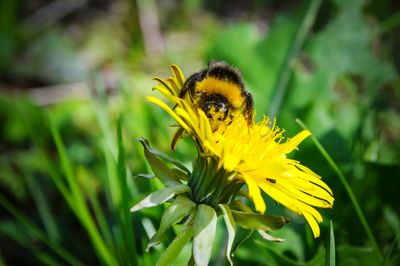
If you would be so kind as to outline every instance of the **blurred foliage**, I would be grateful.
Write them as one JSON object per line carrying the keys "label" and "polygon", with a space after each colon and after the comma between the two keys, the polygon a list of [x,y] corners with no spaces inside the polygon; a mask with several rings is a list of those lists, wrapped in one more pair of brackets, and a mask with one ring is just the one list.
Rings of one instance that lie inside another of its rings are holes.
{"label": "blurred foliage", "polygon": [[[292,215],[292,223],[275,234],[287,240],[282,243],[267,242],[254,234],[236,251],[234,262],[239,265],[320,265],[326,262],[330,218],[333,223],[336,257],[338,265],[398,265],[400,261],[400,208],[397,195],[400,184],[400,54],[400,5],[399,1],[355,0],[295,1],[291,0],[223,1],[174,0],[162,1],[92,0],[60,1],[38,0],[33,1],[1,0],[0,5],[0,180],[0,265],[120,264],[125,265],[154,265],[164,248],[144,252],[147,242],[159,224],[162,209],[156,208],[130,214],[127,209],[146,195],[162,185],[155,180],[135,178],[138,173],[151,173],[136,139],[144,135],[153,146],[190,165],[194,154],[190,142],[180,142],[176,153],[169,149],[169,142],[174,130],[166,113],[145,102],[145,95],[151,94],[153,76],[167,77],[169,63],[179,64],[187,77],[213,59],[225,60],[240,69],[247,86],[254,96],[258,119],[271,113],[271,102],[278,106],[277,123],[290,137],[300,130],[294,119],[300,118],[321,142],[347,178],[372,230],[384,259],[380,261],[363,229],[347,194],[336,175],[311,141],[306,141],[295,156],[324,178],[335,193],[334,209],[323,212],[322,236],[315,240],[302,219],[284,210],[268,198],[268,213]],[[299,50],[293,49],[300,26],[306,19],[310,19],[309,5],[319,3],[315,19]],[[213,265],[226,265],[223,251],[218,248],[227,240],[223,226],[219,226],[213,251]],[[185,265],[189,259],[186,246],[178,259],[178,265]],[[287,71],[290,75],[283,92],[279,85]],[[174,237],[175,231],[171,230],[165,244]],[[121,133],[116,132],[120,122]],[[282,100],[275,97],[282,93]]]}

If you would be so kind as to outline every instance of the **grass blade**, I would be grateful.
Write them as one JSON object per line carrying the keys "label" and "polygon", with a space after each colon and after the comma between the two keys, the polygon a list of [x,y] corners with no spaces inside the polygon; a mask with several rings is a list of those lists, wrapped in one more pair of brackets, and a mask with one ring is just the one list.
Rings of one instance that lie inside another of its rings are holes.
{"label": "grass blade", "polygon": [[46,244],[48,246],[56,253],[67,262],[72,265],[76,265],[79,266],[83,265],[82,263],[62,247],[62,246],[48,238],[45,233],[44,233],[34,224],[30,220],[30,218],[25,215],[11,204],[6,198],[0,195],[0,205],[14,216],[22,225],[26,227],[29,232],[35,237]]}
{"label": "grass blade", "polygon": [[100,234],[95,222],[89,211],[88,207],[85,202],[82,191],[81,191],[77,180],[74,176],[71,164],[66,153],[65,147],[63,143],[60,135],[53,121],[50,118],[50,127],[53,139],[56,145],[59,156],[61,161],[61,165],[68,183],[71,193],[74,206],[75,213],[78,218],[88,233],[97,254],[102,263],[106,265],[117,265],[115,260]]}
{"label": "grass blade", "polygon": [[[29,115],[22,104],[17,100],[17,107],[26,126],[26,130],[28,131],[34,146],[38,152],[38,159],[42,162],[46,172],[47,172],[58,189],[71,208],[74,209],[74,204],[72,204],[72,200],[71,195],[64,181],[55,168],[54,164],[49,158],[46,152],[46,150],[43,144],[44,143],[43,137],[38,131],[34,130],[37,125],[33,125],[30,118],[29,120]],[[47,128],[47,124],[39,125]],[[46,118],[43,116],[43,121]]]}
{"label": "grass blade", "polygon": [[326,257],[326,266],[334,266],[336,265],[335,250],[335,245],[334,232],[333,227],[332,220],[330,220],[330,228],[328,236],[327,250]]}
{"label": "grass blade", "polygon": [[27,178],[26,179],[29,189],[34,200],[40,216],[48,236],[52,240],[56,242],[60,241],[60,234],[57,227],[55,219],[50,210],[50,208],[44,195],[43,191],[41,187],[38,183],[35,177],[26,173]]}
{"label": "grass blade", "polygon": [[122,132],[121,120],[118,118],[117,126],[118,148],[118,159],[117,163],[118,167],[118,180],[119,188],[121,196],[121,201],[118,207],[121,219],[121,229],[124,234],[125,245],[129,260],[129,264],[136,265],[135,260],[136,255],[136,251],[134,245],[132,225],[130,209],[131,201],[131,197],[128,190],[127,177],[127,168],[125,164],[125,153],[123,141]]}
{"label": "grass blade", "polygon": [[294,59],[299,53],[314,22],[320,6],[322,1],[323,0],[311,0],[311,1],[299,27],[290,49],[288,52],[284,63],[279,74],[277,81],[274,87],[273,96],[272,94],[271,100],[268,106],[270,107],[267,114],[271,117],[275,117],[279,111],[283,102],[286,91],[290,80],[292,75],[291,65]]}

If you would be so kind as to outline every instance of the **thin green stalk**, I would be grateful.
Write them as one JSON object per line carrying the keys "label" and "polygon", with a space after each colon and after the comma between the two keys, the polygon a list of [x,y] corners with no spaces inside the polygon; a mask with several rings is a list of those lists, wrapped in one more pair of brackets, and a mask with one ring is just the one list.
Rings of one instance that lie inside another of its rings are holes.
{"label": "thin green stalk", "polygon": [[47,154],[46,153],[45,149],[41,143],[43,144],[42,137],[34,128],[26,112],[22,106],[20,101],[16,100],[17,108],[20,112],[22,118],[27,128],[28,132],[31,137],[34,146],[38,151],[38,156],[45,167],[46,170],[55,184],[57,188],[63,196],[71,208],[74,209],[74,205],[72,202],[72,198],[70,193],[66,185],[63,181],[61,177],[55,169]]}
{"label": "thin green stalk", "polygon": [[[136,252],[134,242],[131,217],[131,214],[129,210],[131,204],[130,199],[131,196],[129,192],[127,181],[127,172],[128,170],[125,163],[125,157],[122,136],[122,129],[119,121],[118,124],[117,132],[118,140],[118,154],[116,159],[107,147],[106,134],[103,144],[103,152],[106,164],[107,173],[107,177],[104,181],[108,203],[112,212],[113,217],[115,217],[115,221],[113,225],[116,254],[120,264],[129,265],[137,265]],[[115,141],[111,134],[109,141]]]}
{"label": "thin green stalk", "polygon": [[334,233],[333,227],[332,220],[330,220],[330,227],[328,235],[328,239],[326,251],[326,258],[325,265],[328,266],[335,266],[336,264],[336,257]]}
{"label": "thin green stalk", "polygon": [[[4,227],[0,225],[0,234],[7,236],[12,239],[17,243],[28,250],[28,252],[34,256],[40,261],[40,265],[59,266],[64,265],[54,258],[54,254],[50,254],[46,251],[42,251],[41,247],[36,244],[35,241],[38,240],[34,237],[32,233],[27,233],[26,231],[18,230],[18,232],[13,232],[13,230],[9,230],[8,226]],[[7,264],[3,259],[0,252],[0,266],[6,266]],[[12,229],[18,229],[15,223],[12,224],[16,227]],[[27,238],[34,240],[34,241],[27,241]]]}
{"label": "thin green stalk", "polygon": [[75,177],[74,176],[71,164],[66,153],[64,145],[58,131],[55,126],[53,121],[50,118],[50,127],[53,138],[57,148],[58,153],[60,157],[62,167],[70,189],[74,203],[76,208],[74,209],[77,216],[87,231],[98,255],[102,262],[106,265],[116,265],[115,260],[99,232],[95,222],[92,217],[83,197],[83,194]]}
{"label": "thin green stalk", "polygon": [[[123,173],[125,177],[122,177],[120,168],[123,168],[118,164],[121,164],[121,149],[120,144],[115,141],[114,135],[108,117],[107,117],[105,96],[102,88],[99,83],[97,87],[100,96],[99,102],[93,102],[93,108],[103,136],[102,142],[104,158],[106,163],[107,175],[104,181],[105,189],[107,198],[107,202],[112,212],[112,216],[116,218],[113,227],[116,256],[120,264],[135,264],[135,253],[132,226],[130,219],[129,204],[127,195],[128,191],[127,176],[127,172]],[[138,191],[135,186],[131,186],[132,193],[138,195]],[[124,165],[124,169],[127,170],[127,169]]]}
{"label": "thin green stalk", "polygon": [[[371,230],[363,212],[350,186],[342,172],[325,149],[320,143],[316,137],[311,133],[311,138],[316,146],[332,168],[336,173],[340,181],[344,187],[359,218],[362,225],[373,248],[376,254],[381,261],[383,257],[376,240]],[[306,126],[300,119],[296,119],[296,122],[304,129],[309,130]]]}
{"label": "thin green stalk", "polygon": [[118,149],[118,158],[117,165],[118,169],[119,185],[119,189],[121,192],[121,201],[119,206],[118,206],[121,217],[121,226],[124,233],[125,245],[130,265],[135,265],[136,250],[134,245],[132,225],[130,209],[130,197],[128,189],[127,178],[127,168],[125,162],[125,153],[123,141],[122,132],[121,120],[118,118],[117,125]]}
{"label": "thin green stalk", "polygon": [[103,141],[103,152],[106,165],[107,176],[106,176],[104,181],[107,199],[108,205],[112,214],[113,220],[115,220],[112,225],[113,236],[115,244],[116,257],[117,257],[120,264],[123,264],[124,253],[121,247],[123,243],[123,233],[120,229],[119,226],[115,226],[115,224],[120,224],[118,212],[118,208],[117,208],[120,196],[120,191],[118,191],[118,187],[116,183],[118,181],[117,168],[115,161],[111,153],[107,149],[107,144]]}
{"label": "thin green stalk", "polygon": [[286,56],[285,61],[281,69],[276,83],[274,87],[274,91],[269,104],[269,108],[268,115],[274,118],[279,111],[283,102],[287,89],[290,80],[292,75],[292,71],[291,66],[293,61],[299,53],[314,22],[320,6],[322,1],[323,0],[311,0],[307,10],[303,18],[296,34],[292,43],[292,45]]}
{"label": "thin green stalk", "polygon": [[47,201],[45,198],[43,191],[41,187],[38,183],[35,177],[25,171],[24,172],[25,176],[27,177],[26,180],[31,194],[34,200],[45,229],[49,238],[53,241],[58,242],[60,239],[60,234],[57,227],[54,217],[51,212]]}
{"label": "thin green stalk", "polygon": [[42,264],[43,262],[43,265],[56,266],[62,266],[62,264],[61,264],[56,261],[50,256],[47,254],[43,252],[34,251],[35,255]]}
{"label": "thin green stalk", "polygon": [[115,247],[115,243],[113,237],[111,233],[111,229],[108,223],[105,215],[97,195],[95,191],[91,190],[89,191],[88,192],[89,200],[93,209],[93,212],[99,225],[100,230],[106,242],[109,247]]}
{"label": "thin green stalk", "polygon": [[62,246],[48,238],[36,225],[32,223],[28,217],[12,205],[4,196],[0,195],[0,205],[9,212],[24,226],[25,226],[32,235],[44,243],[62,258],[67,262],[72,265],[79,265],[77,266],[83,265],[82,263],[62,247]]}

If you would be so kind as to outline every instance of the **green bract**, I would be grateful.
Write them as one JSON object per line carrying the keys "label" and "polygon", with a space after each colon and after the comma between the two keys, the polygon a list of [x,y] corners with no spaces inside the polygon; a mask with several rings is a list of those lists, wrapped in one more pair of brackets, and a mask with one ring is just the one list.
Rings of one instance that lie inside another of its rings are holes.
{"label": "green bract", "polygon": [[[170,265],[176,258],[186,244],[192,241],[192,259],[196,265],[208,265],[210,258],[216,230],[218,217],[222,215],[229,235],[226,250],[226,257],[230,264],[233,265],[231,257],[233,251],[242,241],[235,243],[235,234],[237,226],[249,230],[250,233],[257,229],[265,239],[279,241],[280,239],[270,236],[264,232],[278,229],[290,221],[288,218],[280,216],[268,216],[255,213],[240,200],[234,199],[243,184],[229,182],[229,176],[226,172],[220,171],[215,161],[207,157],[199,156],[194,164],[193,171],[188,170],[183,164],[156,149],[151,148],[147,140],[143,138],[139,140],[143,146],[145,156],[154,173],[154,177],[159,179],[166,187],[150,194],[130,209],[134,212],[144,208],[153,207],[168,202],[172,203],[165,210],[162,216],[159,228],[150,240],[147,246],[147,251],[152,247],[162,243],[164,235],[171,226],[178,223],[183,223],[183,227],[176,237],[168,246],[158,261],[158,265]],[[137,175],[143,177],[149,178],[149,175]]]}

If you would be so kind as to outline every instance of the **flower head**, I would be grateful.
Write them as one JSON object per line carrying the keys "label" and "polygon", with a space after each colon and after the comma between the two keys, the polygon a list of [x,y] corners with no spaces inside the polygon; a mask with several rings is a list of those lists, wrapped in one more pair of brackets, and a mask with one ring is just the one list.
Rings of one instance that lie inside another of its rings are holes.
{"label": "flower head", "polygon": [[[283,131],[276,126],[276,122],[265,117],[259,123],[254,122],[253,98],[245,89],[239,72],[222,62],[212,62],[207,68],[195,73],[186,80],[177,65],[171,65],[173,76],[167,79],[154,78],[160,83],[153,88],[165,96],[165,100],[149,95],[148,100],[164,109],[176,122],[178,127],[171,144],[173,149],[181,137],[190,137],[199,152],[191,170],[162,152],[150,147],[146,139],[141,139],[146,158],[156,176],[165,184],[165,188],[152,193],[130,209],[134,211],[172,201],[164,213],[158,230],[148,244],[148,248],[159,244],[166,229],[179,222],[183,224],[183,228],[160,259],[160,264],[167,265],[173,261],[171,254],[177,254],[188,241],[193,240],[193,260],[198,265],[207,265],[211,254],[211,249],[215,234],[217,217],[222,214],[228,230],[228,239],[226,253],[227,258],[232,266],[231,254],[236,226],[257,231],[267,240],[280,241],[279,239],[269,235],[264,231],[277,230],[290,221],[287,217],[265,215],[266,207],[261,191],[291,210],[303,216],[309,224],[315,237],[320,235],[319,224],[323,219],[315,207],[331,208],[334,200],[331,189],[322,181],[320,176],[287,155],[296,149],[301,142],[311,134],[307,129],[288,139],[283,138]],[[247,187],[245,195],[252,201],[258,213],[255,213],[241,201],[236,199],[242,189]]]}
{"label": "flower head", "polygon": [[[216,123],[196,104],[195,99],[189,95],[182,96],[182,91],[185,79],[177,66],[171,65],[175,77],[167,79],[167,82],[157,79],[161,83],[154,88],[159,91],[172,103],[171,107],[158,98],[149,96],[148,100],[160,106],[172,116],[184,132],[194,140],[202,157],[213,158],[224,171],[229,173],[227,183],[246,183],[248,190],[248,195],[252,200],[258,212],[264,213],[267,208],[261,194],[262,190],[269,196],[289,209],[303,216],[311,227],[314,237],[318,237],[320,232],[318,223],[322,222],[322,217],[315,207],[326,208],[332,207],[334,199],[331,190],[321,179],[318,175],[298,161],[288,158],[287,155],[296,149],[301,142],[310,135],[310,131],[304,130],[288,140],[283,137],[283,131],[267,118],[257,123],[253,121],[249,124],[244,115],[234,117],[229,123],[217,128],[211,126]],[[223,87],[225,84],[216,84]]]}

